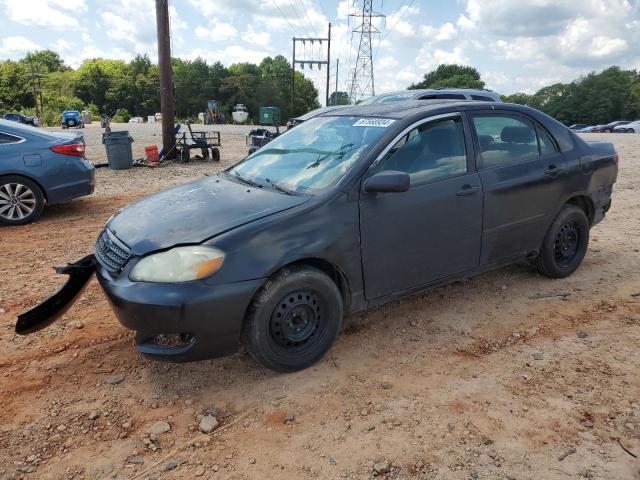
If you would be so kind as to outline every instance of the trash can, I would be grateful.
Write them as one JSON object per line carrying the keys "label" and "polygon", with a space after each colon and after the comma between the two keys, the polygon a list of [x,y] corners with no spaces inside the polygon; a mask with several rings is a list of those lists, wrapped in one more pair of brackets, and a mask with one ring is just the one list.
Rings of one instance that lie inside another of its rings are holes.
{"label": "trash can", "polygon": [[110,168],[117,170],[128,169],[132,168],[133,163],[131,142],[132,144],[133,140],[129,135],[129,131],[112,131],[114,132],[103,133],[102,142],[106,148],[108,164]]}

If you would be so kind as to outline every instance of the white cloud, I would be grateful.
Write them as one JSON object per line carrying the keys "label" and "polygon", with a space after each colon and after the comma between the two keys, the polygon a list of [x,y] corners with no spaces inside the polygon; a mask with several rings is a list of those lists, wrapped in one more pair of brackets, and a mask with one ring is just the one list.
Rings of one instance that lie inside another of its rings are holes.
{"label": "white cloud", "polygon": [[245,42],[262,46],[266,46],[270,41],[271,37],[271,33],[267,32],[261,32],[255,31],[251,25],[247,25],[247,29],[241,36],[243,41]]}
{"label": "white cloud", "polygon": [[223,40],[227,40],[235,38],[238,32],[234,26],[228,23],[223,22],[219,22],[206,27],[202,26],[198,26],[195,31],[197,37],[206,40],[214,41]]}
{"label": "white cloud", "polygon": [[75,0],[69,4],[63,2],[58,0],[31,0],[27,1],[13,0],[5,0],[3,9],[8,19],[14,22],[24,25],[29,25],[46,26],[59,28],[78,27],[79,23],[77,19],[73,14],[60,11],[60,8],[65,9],[75,5],[81,8],[84,6],[84,1]]}
{"label": "white cloud", "polygon": [[22,36],[10,36],[2,39],[2,43],[0,45],[0,56],[10,58],[18,58],[23,57],[26,53],[40,49],[41,49],[41,46]]}

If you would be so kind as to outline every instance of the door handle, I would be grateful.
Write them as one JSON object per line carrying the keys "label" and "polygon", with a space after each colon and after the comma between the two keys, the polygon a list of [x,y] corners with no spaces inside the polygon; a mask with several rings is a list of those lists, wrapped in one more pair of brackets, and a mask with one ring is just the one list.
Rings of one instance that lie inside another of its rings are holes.
{"label": "door handle", "polygon": [[458,196],[469,196],[478,193],[480,189],[478,186],[464,185],[461,190],[460,190],[455,194]]}
{"label": "door handle", "polygon": [[550,165],[545,171],[544,169],[544,174],[552,178],[554,178],[561,174],[564,169],[556,166],[554,165]]}

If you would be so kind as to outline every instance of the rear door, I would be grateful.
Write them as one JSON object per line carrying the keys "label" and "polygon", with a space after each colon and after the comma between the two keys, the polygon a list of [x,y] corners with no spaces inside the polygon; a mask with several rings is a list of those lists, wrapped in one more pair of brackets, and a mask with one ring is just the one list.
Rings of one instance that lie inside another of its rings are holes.
{"label": "rear door", "polygon": [[371,299],[415,288],[436,280],[477,267],[479,263],[482,213],[482,191],[479,176],[474,170],[468,124],[460,114],[448,114],[421,121],[408,128],[393,141],[369,170],[362,180],[382,171],[401,171],[410,174],[411,184],[409,191],[398,193],[368,193],[361,189],[360,200],[362,261],[366,296]]}
{"label": "rear door", "polygon": [[562,198],[566,177],[566,162],[549,132],[531,118],[518,113],[494,111],[469,113],[478,155],[476,161],[484,192],[483,232],[481,265],[489,264],[521,256],[540,247],[548,226]]}

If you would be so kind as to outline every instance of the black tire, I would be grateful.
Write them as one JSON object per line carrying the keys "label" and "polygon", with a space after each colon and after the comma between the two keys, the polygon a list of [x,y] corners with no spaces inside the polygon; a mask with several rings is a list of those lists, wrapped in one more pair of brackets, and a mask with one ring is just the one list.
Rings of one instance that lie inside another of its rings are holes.
{"label": "black tire", "polygon": [[211,159],[214,161],[220,161],[220,152],[218,148],[216,147],[212,147],[211,150]]}
{"label": "black tire", "polygon": [[340,331],[343,314],[343,303],[341,295],[335,283],[324,273],[314,268],[306,267],[287,267],[277,273],[267,282],[254,299],[250,307],[244,326],[244,343],[252,358],[266,367],[278,372],[292,372],[306,368],[318,361],[332,346]]}
{"label": "black tire", "polygon": [[75,122],[72,120],[67,120],[67,122],[66,123],[68,128],[74,127],[75,126]]}
{"label": "black tire", "polygon": [[10,175],[0,178],[0,225],[5,226],[15,226],[27,224],[36,220],[42,213],[45,203],[45,199],[42,190],[36,183],[29,179],[21,176]]}
{"label": "black tire", "polygon": [[541,251],[538,258],[537,265],[540,273],[551,278],[564,278],[570,275],[580,266],[588,248],[590,224],[584,211],[575,205],[565,205],[558,214],[552,223],[544,239]]}
{"label": "black tire", "polygon": [[180,161],[183,163],[189,163],[190,159],[190,149],[186,147],[185,147],[181,149],[180,154]]}

